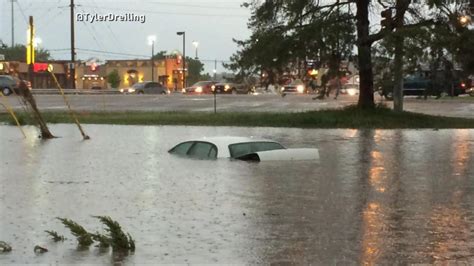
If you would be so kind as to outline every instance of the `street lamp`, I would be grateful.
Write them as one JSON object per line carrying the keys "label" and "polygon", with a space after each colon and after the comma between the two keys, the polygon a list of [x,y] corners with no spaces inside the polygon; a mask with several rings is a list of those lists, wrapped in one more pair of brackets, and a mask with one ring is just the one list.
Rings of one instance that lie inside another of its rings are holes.
{"label": "street lamp", "polygon": [[182,32],[177,32],[178,37],[179,36],[183,36],[183,56],[182,60],[183,64],[182,63],[183,77],[183,89],[186,88],[186,63],[185,46],[185,31],[180,31]]}
{"label": "street lamp", "polygon": [[152,73],[151,77],[153,83],[154,81],[154,45],[156,41],[156,37],[155,35],[152,35],[148,36],[148,44],[152,46],[151,64],[151,70]]}
{"label": "street lamp", "polygon": [[197,61],[198,57],[198,48],[199,42],[197,41],[193,41],[192,43],[195,48],[195,58]]}

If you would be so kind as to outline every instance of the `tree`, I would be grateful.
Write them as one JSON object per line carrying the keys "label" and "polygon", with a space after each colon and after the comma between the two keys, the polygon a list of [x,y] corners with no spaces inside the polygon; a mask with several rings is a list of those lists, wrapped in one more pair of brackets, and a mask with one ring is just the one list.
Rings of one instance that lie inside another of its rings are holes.
{"label": "tree", "polygon": [[188,72],[187,75],[187,80],[189,84],[192,84],[200,80],[201,80],[201,73],[204,69],[204,64],[199,61],[198,59],[194,59],[190,57],[186,57],[186,64]]}
{"label": "tree", "polygon": [[118,88],[120,84],[121,81],[120,76],[117,70],[118,69],[114,69],[114,70],[110,72],[107,76],[107,80],[109,84],[110,83],[112,88]]}
{"label": "tree", "polygon": [[[243,49],[233,56],[234,68],[248,66],[249,62],[243,59],[248,54],[253,55],[257,60],[256,54],[269,52],[259,49],[252,51],[252,48],[259,48],[252,44],[262,36],[257,34],[264,30],[274,34],[283,30],[282,37],[296,36],[306,28],[312,28],[312,32],[315,39],[325,39],[337,32],[336,36],[339,42],[344,35],[340,35],[340,31],[318,31],[318,25],[327,20],[326,26],[339,26],[342,22],[347,20],[352,25],[356,25],[357,39],[357,57],[360,79],[360,91],[358,104],[359,108],[374,108],[373,83],[372,45],[390,35],[394,35],[396,46],[395,54],[398,63],[403,62],[404,33],[406,29],[424,26],[431,24],[436,20],[440,21],[449,17],[447,12],[439,12],[447,9],[452,4],[460,6],[467,2],[467,0],[444,1],[438,0],[413,1],[409,0],[379,0],[375,1],[367,0],[350,0],[344,1],[336,0],[331,3],[319,1],[304,0],[298,1],[263,1],[253,0],[243,5],[252,9],[252,16],[248,24],[253,33],[249,41],[240,42]],[[369,10],[375,6],[395,10],[395,16],[393,22],[377,31],[372,31],[369,18],[370,14]],[[287,46],[292,48],[301,47],[307,47],[304,39],[292,38],[297,45]],[[263,49],[273,50],[281,45],[285,38],[281,42],[273,43],[271,48],[267,46]],[[401,69],[395,70],[399,85],[403,75]],[[413,18],[411,23],[405,23],[407,13]],[[351,11],[351,7],[355,3],[356,11],[354,15]],[[337,55],[334,60],[329,60],[333,65],[337,65]],[[256,65],[263,65],[261,61]],[[398,67],[403,64],[394,64]],[[398,86],[400,92],[401,86]]]}
{"label": "tree", "polygon": [[[27,46],[18,44],[13,47],[8,47],[5,45],[1,45],[0,48],[0,54],[2,54],[5,56],[5,60],[10,61],[26,61],[26,47]],[[47,61],[51,59],[50,52],[42,48],[36,50],[36,61]]]}

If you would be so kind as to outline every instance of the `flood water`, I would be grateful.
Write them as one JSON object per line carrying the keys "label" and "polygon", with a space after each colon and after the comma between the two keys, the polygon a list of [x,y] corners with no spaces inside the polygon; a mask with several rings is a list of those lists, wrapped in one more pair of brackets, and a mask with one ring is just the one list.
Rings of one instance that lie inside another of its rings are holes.
{"label": "flood water", "polygon": [[[16,127],[0,126],[0,240],[12,245],[13,252],[0,254],[0,264],[40,263],[55,264],[107,264],[120,261],[125,264],[164,263],[314,264],[319,265],[390,264],[422,263],[426,264],[459,262],[472,265],[474,261],[474,130],[325,130],[219,127],[133,126],[85,125],[85,130],[92,139],[84,142],[74,125],[55,125],[50,128],[59,139],[43,141],[36,138],[36,129],[26,127],[28,138],[24,139]],[[182,140],[218,135],[253,136],[275,139],[288,147],[318,147],[321,158],[319,162],[277,162],[251,163],[226,160],[207,161],[189,160],[168,155],[167,150]],[[100,250],[93,246],[85,250],[78,250],[74,238],[55,217],[68,217],[92,232],[103,231],[102,227],[92,215],[109,215],[136,239],[136,252],[125,257],[113,255],[110,250]],[[54,230],[67,237],[67,241],[56,243],[51,241],[43,230]],[[49,253],[34,254],[34,245],[48,247]]]}

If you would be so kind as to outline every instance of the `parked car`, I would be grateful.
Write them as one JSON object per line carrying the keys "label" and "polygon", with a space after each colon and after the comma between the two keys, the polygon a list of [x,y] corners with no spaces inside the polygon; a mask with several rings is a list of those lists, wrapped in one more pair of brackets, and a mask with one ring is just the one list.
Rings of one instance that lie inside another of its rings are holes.
{"label": "parked car", "polygon": [[120,92],[126,94],[168,94],[171,92],[165,87],[157,82],[145,81],[147,82],[140,82],[135,84],[131,87],[130,88],[120,89]]}
{"label": "parked car", "polygon": [[195,140],[189,140],[178,144],[168,151],[171,154],[196,159],[209,159],[228,158],[249,161],[272,161],[295,160],[319,160],[319,151],[314,148],[308,148],[288,149],[279,143],[274,141],[262,139],[257,139],[245,137],[211,137]]}
{"label": "parked car", "polygon": [[15,92],[17,92],[19,85],[20,80],[16,79],[13,77],[9,75],[0,75],[0,88],[3,95],[7,96]]}
{"label": "parked car", "polygon": [[235,83],[231,82],[221,82],[211,86],[212,90],[219,94],[247,94],[252,93],[252,89],[248,86],[244,84]]}
{"label": "parked car", "polygon": [[283,85],[281,89],[281,93],[284,95],[285,94],[302,94],[307,93],[307,89],[303,81],[299,79],[295,79],[288,84],[287,85]]}
{"label": "parked car", "polygon": [[217,81],[200,81],[194,84],[190,87],[185,88],[182,92],[186,94],[211,94],[213,93],[212,86],[218,83]]}

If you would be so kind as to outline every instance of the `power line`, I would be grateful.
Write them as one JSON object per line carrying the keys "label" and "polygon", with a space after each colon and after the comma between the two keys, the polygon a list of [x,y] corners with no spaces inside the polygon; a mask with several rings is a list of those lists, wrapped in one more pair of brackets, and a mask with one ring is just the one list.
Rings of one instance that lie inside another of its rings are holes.
{"label": "power line", "polygon": [[[249,16],[245,15],[225,14],[206,14],[190,13],[170,12],[155,11],[149,10],[128,9],[121,8],[105,7],[109,10],[113,10],[125,12],[129,12],[146,13],[153,14],[174,15],[181,15],[190,16],[211,17],[232,18],[246,18]],[[88,5],[80,5],[83,7],[94,8],[92,9],[96,8],[96,7]]]}

